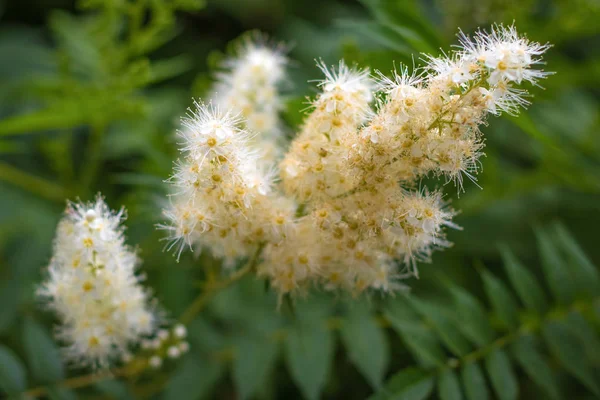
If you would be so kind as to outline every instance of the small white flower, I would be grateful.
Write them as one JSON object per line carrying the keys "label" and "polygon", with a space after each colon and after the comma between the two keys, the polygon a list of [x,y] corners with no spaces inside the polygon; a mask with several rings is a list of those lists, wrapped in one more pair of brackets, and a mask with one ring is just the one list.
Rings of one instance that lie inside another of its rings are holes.
{"label": "small white flower", "polygon": [[175,326],[173,332],[175,336],[175,337],[180,339],[185,338],[187,334],[187,330],[185,326],[181,324],[179,324]]}
{"label": "small white flower", "polygon": [[181,355],[181,351],[178,347],[174,346],[172,346],[168,348],[167,353],[168,357],[173,359],[177,358]]}
{"label": "small white flower", "polygon": [[157,369],[161,367],[162,365],[162,358],[158,356],[155,355],[151,357],[150,358],[148,362],[151,368]]}

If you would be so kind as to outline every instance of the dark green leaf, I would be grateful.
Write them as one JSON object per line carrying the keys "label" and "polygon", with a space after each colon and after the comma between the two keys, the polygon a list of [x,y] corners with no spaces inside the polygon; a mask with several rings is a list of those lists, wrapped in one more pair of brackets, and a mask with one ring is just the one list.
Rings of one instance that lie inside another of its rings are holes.
{"label": "dark green leaf", "polygon": [[482,273],[485,291],[500,321],[504,324],[506,328],[517,328],[519,323],[517,304],[512,294],[502,281],[497,278],[491,273],[485,270]]}
{"label": "dark green leaf", "polygon": [[105,380],[98,382],[94,385],[97,390],[113,399],[121,400],[125,400],[129,399],[133,396],[125,383],[125,382],[117,380]]}
{"label": "dark green leaf", "polygon": [[455,303],[459,325],[458,326],[465,335],[476,344],[480,346],[486,345],[492,341],[495,336],[490,324],[488,315],[479,300],[463,289],[453,285],[450,289],[452,295]]}
{"label": "dark green leaf", "polygon": [[543,389],[549,395],[551,399],[557,400],[561,398],[555,378],[550,368],[544,360],[536,348],[530,337],[520,337],[511,347],[511,353],[521,367],[531,378],[535,383]]}
{"label": "dark green leaf", "polygon": [[78,398],[76,392],[72,390],[61,387],[53,386],[48,388],[48,397],[52,400],[77,400]]}
{"label": "dark green leaf", "polygon": [[497,397],[500,400],[513,400],[518,398],[518,383],[511,366],[510,360],[503,350],[499,349],[495,349],[485,357],[485,362],[486,368]]}
{"label": "dark green leaf", "polygon": [[443,371],[440,376],[438,382],[438,393],[440,400],[462,400],[463,398],[461,390],[459,381],[453,369],[448,368]]}
{"label": "dark green leaf", "polygon": [[405,302],[397,301],[387,309],[384,315],[391,324],[393,329],[400,335],[408,348],[423,367],[431,367],[445,364],[446,358],[445,354],[439,343],[438,339],[431,329],[423,324]]}
{"label": "dark green leaf", "polygon": [[579,339],[579,341],[584,347],[587,360],[590,362],[590,365],[600,365],[600,341],[599,336],[590,325],[586,319],[578,312],[570,312],[566,319],[566,326],[571,332],[575,336]]}
{"label": "dark green leaf", "polygon": [[564,251],[569,262],[568,267],[571,271],[578,288],[585,288],[588,295],[594,296],[600,293],[600,277],[597,269],[587,257],[576,241],[563,225],[556,222],[553,226],[557,238],[556,242]]}
{"label": "dark green leaf", "polygon": [[23,331],[23,341],[28,363],[34,377],[38,381],[42,383],[52,383],[64,379],[64,370],[60,354],[58,349],[54,342],[44,329],[44,327],[31,318],[26,318],[24,322]]}
{"label": "dark green leaf", "polygon": [[489,394],[484,376],[479,366],[476,362],[469,362],[462,368],[461,375],[462,381],[467,399],[472,400],[484,400],[489,398]]}
{"label": "dark green leaf", "polygon": [[22,391],[26,388],[26,374],[25,369],[21,361],[17,357],[12,350],[0,344],[0,388],[10,394]]}
{"label": "dark green leaf", "polygon": [[304,327],[296,326],[290,333],[285,342],[286,358],[288,368],[294,381],[300,388],[305,397],[309,399],[318,399],[325,383],[326,383],[333,359],[334,347],[334,339],[332,333],[323,326],[314,326]]}
{"label": "dark green leaf", "polygon": [[507,247],[502,247],[501,250],[507,275],[520,298],[526,307],[539,313],[544,313],[548,308],[546,296],[534,277],[535,276],[521,264]]}
{"label": "dark green leaf", "polygon": [[233,379],[239,395],[240,399],[246,399],[252,396],[265,382],[275,363],[278,351],[278,344],[274,341],[259,337],[244,336],[239,338],[235,341],[236,347],[236,355],[233,364]]}
{"label": "dark green leaf", "polygon": [[456,355],[460,357],[466,355],[471,351],[471,347],[469,343],[464,337],[455,324],[444,312],[441,306],[420,300],[414,297],[410,297],[409,302],[434,328],[437,334],[445,345]]}
{"label": "dark green leaf", "polygon": [[434,380],[430,373],[416,368],[407,368],[395,374],[376,395],[372,396],[371,400],[423,400],[427,398],[433,390],[434,384]]}
{"label": "dark green leaf", "polygon": [[389,345],[384,331],[376,322],[365,307],[355,304],[347,319],[344,323],[341,330],[342,338],[350,359],[357,368],[374,388],[380,388],[389,360]]}
{"label": "dark green leaf", "polygon": [[541,257],[542,265],[546,279],[552,293],[560,304],[569,304],[574,296],[574,291],[573,282],[567,266],[562,259],[555,244],[550,238],[547,232],[540,229],[536,229],[536,236],[538,240],[538,245]]}
{"label": "dark green leaf", "polygon": [[[165,400],[196,400],[208,394],[221,375],[223,368],[213,361],[198,359],[191,355],[182,360],[166,387],[162,398]],[[261,362],[258,358],[256,361]]]}
{"label": "dark green leaf", "polygon": [[600,397],[600,384],[594,376],[594,373],[586,362],[586,356],[584,347],[570,331],[563,325],[557,322],[549,321],[542,329],[543,336],[548,346],[552,353],[564,366],[567,370],[596,395]]}

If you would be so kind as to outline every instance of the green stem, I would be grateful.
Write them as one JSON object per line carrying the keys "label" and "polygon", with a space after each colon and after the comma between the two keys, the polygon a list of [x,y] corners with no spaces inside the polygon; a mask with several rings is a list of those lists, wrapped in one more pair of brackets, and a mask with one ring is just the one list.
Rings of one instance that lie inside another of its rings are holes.
{"label": "green stem", "polygon": [[39,196],[53,201],[64,202],[67,196],[66,191],[60,186],[55,183],[30,174],[7,164],[0,163],[0,180],[2,180],[26,190]]}

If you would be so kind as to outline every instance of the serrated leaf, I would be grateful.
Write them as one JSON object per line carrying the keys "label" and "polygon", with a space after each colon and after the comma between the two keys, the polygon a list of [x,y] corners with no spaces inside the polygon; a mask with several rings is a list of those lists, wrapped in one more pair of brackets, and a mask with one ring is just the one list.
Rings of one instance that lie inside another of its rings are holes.
{"label": "serrated leaf", "polygon": [[445,369],[441,374],[438,381],[438,393],[440,400],[462,400],[463,398],[458,378],[455,373],[453,369]]}
{"label": "serrated leaf", "polygon": [[541,314],[547,311],[548,305],[546,296],[531,272],[526,269],[516,258],[510,249],[502,246],[501,251],[504,262],[504,266],[508,276],[520,299],[527,308],[535,311]]}
{"label": "serrated leaf", "polygon": [[26,372],[22,363],[14,353],[12,350],[0,344],[0,388],[9,394],[17,393],[26,389]]}
{"label": "serrated leaf", "polygon": [[456,355],[460,357],[466,355],[471,351],[471,347],[469,343],[464,337],[455,324],[443,311],[439,305],[433,304],[411,297],[409,300],[410,304],[433,326],[438,336],[446,346]]}
{"label": "serrated leaf", "polygon": [[585,349],[573,334],[564,326],[558,322],[550,321],[543,326],[542,333],[544,338],[552,354],[563,364],[565,368],[585,386],[592,391],[595,395],[600,396],[600,384],[594,376],[594,373],[586,362],[586,358]]}
{"label": "serrated leaf", "polygon": [[536,229],[536,236],[538,241],[538,245],[541,257],[541,264],[543,268],[545,277],[549,287],[552,293],[559,303],[564,304],[570,304],[574,296],[574,290],[572,278],[567,267],[561,257],[556,246],[552,241],[547,233],[540,229]]}
{"label": "serrated leaf", "polygon": [[45,384],[56,382],[64,378],[64,369],[61,357],[58,349],[54,342],[41,325],[31,318],[26,318],[23,327],[23,341],[28,363],[33,376],[38,381]]}
{"label": "serrated leaf", "polygon": [[423,400],[427,398],[433,390],[434,384],[434,379],[429,372],[416,368],[407,368],[397,373],[391,377],[383,388],[376,394],[369,399],[372,400]]}
{"label": "serrated leaf", "polygon": [[555,378],[551,370],[538,351],[530,337],[520,337],[511,347],[511,354],[531,379],[549,395],[551,399],[558,400],[561,398]]}
{"label": "serrated leaf", "polygon": [[461,330],[471,341],[480,346],[486,345],[492,341],[495,336],[490,324],[488,315],[479,300],[463,289],[453,285],[450,288],[457,312],[458,325]]}
{"label": "serrated leaf", "polygon": [[489,398],[489,394],[484,376],[479,365],[475,362],[469,362],[461,369],[461,377],[467,399],[472,400],[484,400]]}
{"label": "serrated leaf", "polygon": [[491,273],[486,270],[482,271],[482,277],[486,294],[490,301],[495,312],[500,320],[505,326],[507,328],[517,328],[519,324],[517,304],[512,294],[502,281],[497,278]]}
{"label": "serrated leaf", "polygon": [[513,400],[518,398],[518,383],[511,366],[511,363],[507,355],[500,349],[495,349],[485,357],[485,364],[487,372],[497,397],[500,400]]}
{"label": "serrated leaf", "polygon": [[323,388],[327,380],[333,359],[334,349],[334,339],[332,333],[323,326],[314,326],[304,327],[296,326],[290,333],[285,342],[286,360],[288,368],[294,381],[300,388],[305,397],[309,399],[318,399]]}
{"label": "serrated leaf", "polygon": [[351,361],[374,388],[380,388],[389,360],[389,345],[384,331],[376,322],[372,316],[365,308],[355,305],[342,326],[341,335]]}
{"label": "serrated leaf", "polygon": [[221,375],[223,369],[221,365],[212,361],[198,359],[194,356],[188,356],[180,364],[169,381],[162,396],[163,400],[196,400],[208,394]]}
{"label": "serrated leaf", "polygon": [[579,246],[577,242],[563,225],[559,223],[556,223],[552,226],[557,237],[556,243],[562,248],[569,262],[568,265],[572,273],[578,288],[585,288],[588,295],[594,296],[600,293],[600,276],[598,270],[588,258]]}
{"label": "serrated leaf", "polygon": [[236,355],[233,364],[233,378],[238,394],[241,399],[246,399],[252,396],[266,380],[276,361],[278,350],[278,345],[275,341],[260,337],[248,336],[244,336],[239,338],[235,341],[236,347]]}

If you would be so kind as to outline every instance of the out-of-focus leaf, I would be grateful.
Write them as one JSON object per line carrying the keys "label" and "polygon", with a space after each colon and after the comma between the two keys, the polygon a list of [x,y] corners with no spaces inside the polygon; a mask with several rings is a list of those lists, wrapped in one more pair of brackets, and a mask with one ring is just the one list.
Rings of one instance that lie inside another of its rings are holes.
{"label": "out-of-focus leaf", "polygon": [[484,376],[479,365],[475,362],[469,362],[462,368],[461,373],[462,381],[467,399],[470,400],[485,400],[489,398],[489,394]]}
{"label": "out-of-focus leaf", "polygon": [[334,347],[334,339],[331,331],[327,330],[325,326],[296,326],[290,332],[285,342],[286,360],[288,368],[294,381],[300,388],[307,399],[318,399],[323,388],[327,380],[333,359]]}
{"label": "out-of-focus leaf", "polygon": [[556,400],[560,399],[561,397],[556,380],[550,368],[544,360],[536,348],[530,337],[520,337],[511,347],[511,353],[521,367],[538,386],[542,388],[551,399]]}
{"label": "out-of-focus leaf", "polygon": [[2,311],[0,314],[0,334],[10,328],[17,315],[20,292],[19,290],[20,286],[15,279],[5,279],[0,286],[0,304],[2,304]]}
{"label": "out-of-focus leaf", "polygon": [[380,388],[389,360],[389,345],[384,331],[376,322],[365,307],[360,304],[355,304],[352,310],[343,324],[341,331],[342,338],[350,359],[352,362],[374,388]]}
{"label": "out-of-focus leaf", "polygon": [[532,273],[525,268],[516,258],[508,247],[502,247],[501,251],[504,262],[504,266],[508,276],[512,284],[520,298],[526,307],[539,313],[543,313],[548,309],[546,296],[541,288],[536,281]]}
{"label": "out-of-focus leaf", "polygon": [[180,364],[169,381],[162,396],[163,400],[197,400],[208,394],[221,375],[222,371],[222,366],[212,361],[197,359],[196,357],[188,356]]}
{"label": "out-of-focus leaf", "polygon": [[545,276],[551,291],[559,303],[569,305],[575,293],[572,280],[568,270],[561,257],[555,244],[551,240],[547,232],[541,229],[536,229],[536,234],[538,241],[538,245],[541,257],[541,264],[543,268]]}
{"label": "out-of-focus leaf", "polygon": [[47,393],[48,397],[52,400],[77,400],[78,397],[75,391],[61,387],[55,386],[50,386]]}
{"label": "out-of-focus leaf", "polygon": [[447,361],[445,354],[439,343],[438,339],[431,329],[423,324],[419,319],[418,315],[414,314],[407,303],[398,299],[389,305],[384,315],[391,324],[393,329],[400,335],[410,351],[420,363],[424,367],[432,367],[442,365]]}
{"label": "out-of-focus leaf", "polygon": [[543,336],[548,346],[552,353],[564,366],[569,372],[596,395],[600,397],[600,384],[594,375],[593,371],[586,362],[586,356],[584,347],[570,331],[564,326],[557,322],[549,321],[542,329]]}
{"label": "out-of-focus leaf", "polygon": [[235,341],[236,347],[236,356],[233,363],[233,380],[237,389],[240,399],[246,399],[252,396],[265,382],[275,363],[278,351],[278,345],[275,341],[251,336],[244,336],[239,338]]}
{"label": "out-of-focus leaf", "polygon": [[487,313],[479,301],[473,296],[465,290],[457,286],[451,285],[450,291],[454,300],[457,311],[457,315],[459,324],[459,329],[471,340],[475,343],[480,346],[486,345],[492,341],[494,337],[494,333],[491,327]]}
{"label": "out-of-focus leaf", "polygon": [[59,106],[21,115],[5,118],[0,121],[0,136],[33,133],[45,130],[71,128],[82,124],[86,121],[87,115],[83,114],[79,108],[71,105],[67,102]]}
{"label": "out-of-focus leaf", "polygon": [[438,382],[438,393],[440,400],[462,400],[463,398],[458,378],[453,370],[448,368],[443,371],[440,376]]}
{"label": "out-of-focus leaf", "polygon": [[469,342],[464,337],[460,331],[456,327],[453,321],[443,312],[442,308],[435,304],[431,304],[412,297],[409,300],[410,304],[427,320],[434,326],[437,334],[445,345],[457,356],[463,356],[469,353],[471,349]]}
{"label": "out-of-focus leaf", "polygon": [[415,368],[407,368],[392,376],[382,389],[376,394],[369,399],[372,400],[423,400],[427,398],[433,390],[434,384],[434,379],[429,372]]}
{"label": "out-of-focus leaf", "polygon": [[590,365],[600,365],[600,340],[598,334],[581,314],[577,312],[570,312],[566,319],[566,326],[576,338],[577,337],[585,350],[586,359],[590,362]]}
{"label": "out-of-focus leaf", "polygon": [[497,278],[491,273],[486,270],[482,271],[482,277],[485,291],[498,317],[506,328],[516,328],[519,324],[517,305],[515,299],[509,290],[502,281]]}
{"label": "out-of-focus leaf", "polygon": [[518,383],[511,366],[510,360],[503,350],[499,349],[495,349],[485,357],[485,363],[487,372],[498,399],[503,400],[513,400],[518,398]]}
{"label": "out-of-focus leaf", "polygon": [[121,400],[125,400],[129,399],[133,397],[133,395],[130,391],[127,386],[123,381],[115,380],[102,380],[104,381],[97,382],[94,386],[98,391],[114,399]]}
{"label": "out-of-focus leaf", "polygon": [[23,325],[23,341],[28,363],[33,376],[38,381],[42,383],[51,383],[56,382],[64,378],[64,369],[59,351],[54,342],[47,333],[43,326],[31,318],[26,318]]}
{"label": "out-of-focus leaf", "polygon": [[13,394],[22,391],[26,388],[26,371],[21,361],[17,357],[12,350],[0,344],[0,388],[9,394]]}
{"label": "out-of-focus leaf", "polygon": [[552,226],[557,237],[556,243],[563,249],[569,262],[568,267],[571,271],[578,288],[586,288],[588,295],[595,296],[600,292],[600,277],[597,269],[585,254],[576,241],[563,225],[564,224],[556,223]]}

